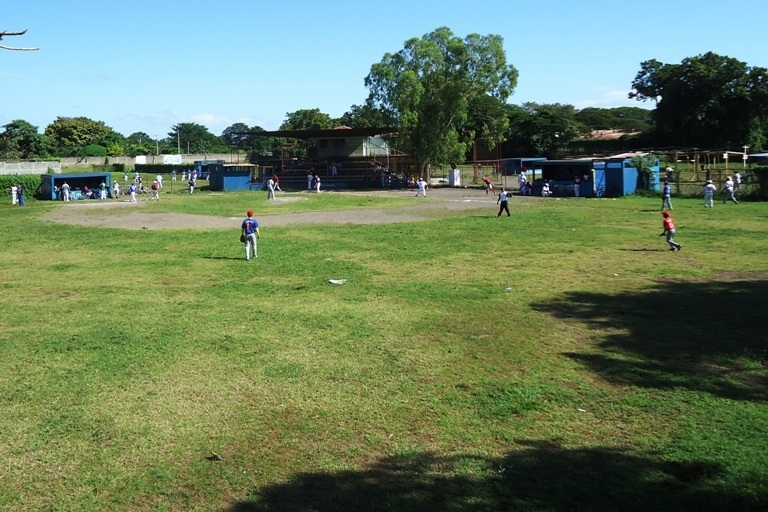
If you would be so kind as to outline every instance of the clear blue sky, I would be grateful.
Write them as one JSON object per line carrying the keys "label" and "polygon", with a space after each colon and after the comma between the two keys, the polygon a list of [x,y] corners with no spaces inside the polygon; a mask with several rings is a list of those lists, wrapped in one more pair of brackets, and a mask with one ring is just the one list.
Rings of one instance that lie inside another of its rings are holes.
{"label": "clear blue sky", "polygon": [[37,52],[0,51],[0,126],[18,118],[44,129],[59,116],[83,116],[103,122],[125,136],[140,131],[163,138],[179,122],[199,122],[217,135],[236,121],[276,130],[290,111],[316,108],[336,118],[367,98],[364,78],[385,53],[399,51],[407,39],[421,36],[443,25],[461,37],[471,33],[502,35],[509,62],[519,70],[519,83],[509,102],[566,103],[577,107],[654,106],[626,99],[641,62],[653,58],[669,64],[710,51],[741,60],[751,66],[768,67],[768,24],[765,20],[766,0],[637,0],[485,0],[467,1],[443,0],[391,0],[387,2],[292,0],[167,1],[159,0],[4,0],[0,6],[0,31],[28,29],[26,36],[3,39],[5,45],[41,47]]}

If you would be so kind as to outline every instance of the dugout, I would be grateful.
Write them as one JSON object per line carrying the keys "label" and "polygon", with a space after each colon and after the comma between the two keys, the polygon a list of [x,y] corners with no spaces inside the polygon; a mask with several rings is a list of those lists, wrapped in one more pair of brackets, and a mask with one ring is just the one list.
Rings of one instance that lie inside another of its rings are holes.
{"label": "dugout", "polygon": [[516,157],[512,158],[503,158],[501,168],[504,169],[506,175],[515,175],[519,174],[523,171],[528,172],[532,170],[533,174],[527,176],[535,176],[540,173],[541,163],[547,161],[547,158],[543,157]]}
{"label": "dugout", "polygon": [[[640,176],[637,169],[631,165],[631,158],[615,157],[615,158],[568,160],[555,160],[540,162],[536,165],[541,167],[541,180],[535,180],[533,194],[539,195],[544,180],[550,183],[552,195],[563,197],[575,197],[576,176],[579,178],[579,197],[623,196],[632,194],[637,190]],[[652,174],[651,185],[652,190],[659,190],[659,163],[657,159],[655,165],[651,167]]]}
{"label": "dugout", "polygon": [[107,187],[107,197],[111,197],[112,183],[112,177],[111,173],[75,173],[71,174],[41,174],[41,190],[40,199],[47,200],[58,200],[63,199],[57,193],[65,181],[70,186],[70,200],[85,199],[84,193],[85,187],[89,190],[98,191],[103,180]]}
{"label": "dugout", "polygon": [[216,163],[202,166],[202,173],[208,172],[209,190],[216,191],[250,190],[259,188],[261,185],[259,171],[256,165],[250,164],[226,164]]}

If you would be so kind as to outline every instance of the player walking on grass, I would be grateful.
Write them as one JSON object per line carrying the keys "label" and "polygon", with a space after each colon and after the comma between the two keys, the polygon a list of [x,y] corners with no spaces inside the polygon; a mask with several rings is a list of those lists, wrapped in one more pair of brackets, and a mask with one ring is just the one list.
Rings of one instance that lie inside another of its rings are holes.
{"label": "player walking on grass", "polygon": [[711,180],[707,180],[705,186],[703,187],[704,191],[704,203],[705,207],[713,208],[714,202],[714,196],[716,192],[717,188],[716,187]]}
{"label": "player walking on grass", "polygon": [[250,259],[251,249],[252,247],[252,253],[254,258],[257,258],[257,241],[260,237],[259,226],[258,222],[253,217],[254,213],[252,210],[248,210],[247,217],[241,224],[242,234],[245,238],[245,252],[246,260]]}
{"label": "player walking on grass", "polygon": [[672,206],[671,200],[671,196],[672,190],[670,185],[668,181],[665,180],[662,192],[662,210],[668,209],[671,211],[675,209]]}
{"label": "player walking on grass", "polygon": [[500,217],[503,211],[506,211],[508,217],[511,216],[510,211],[508,205],[508,195],[504,187],[502,186],[498,195],[497,204],[500,204],[500,208],[497,217]]}
{"label": "player walking on grass", "polygon": [[723,204],[726,204],[728,200],[732,200],[735,204],[739,204],[735,197],[734,188],[734,183],[730,176],[727,176],[726,183],[725,181],[723,192],[724,195]]}
{"label": "player walking on grass", "polygon": [[682,245],[674,241],[674,236],[676,232],[675,224],[673,220],[670,216],[669,212],[665,211],[661,213],[664,218],[663,225],[664,231],[658,236],[662,236],[666,235],[667,242],[670,246],[670,251],[681,251]]}

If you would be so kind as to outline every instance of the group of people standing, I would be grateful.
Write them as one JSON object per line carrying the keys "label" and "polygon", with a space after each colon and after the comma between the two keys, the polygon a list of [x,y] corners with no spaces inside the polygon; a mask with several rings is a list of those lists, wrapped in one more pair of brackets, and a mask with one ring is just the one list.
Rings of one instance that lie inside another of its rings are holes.
{"label": "group of people standing", "polygon": [[[732,201],[735,205],[739,203],[735,196],[736,189],[740,190],[741,178],[737,173],[737,180],[735,181],[731,176],[727,176],[722,189],[723,197],[723,204],[725,204],[729,201]],[[707,180],[703,188],[704,192],[704,207],[714,208],[714,196],[717,191],[717,187],[714,185],[712,180]]]}
{"label": "group of people standing", "polygon": [[[519,195],[532,196],[533,194],[534,184],[528,179],[525,171],[523,170],[518,177]],[[550,182],[542,179],[540,193],[541,197],[549,197],[552,193]],[[574,178],[574,195],[579,196],[579,191],[581,179],[578,176]]]}
{"label": "group of people standing", "polygon": [[11,187],[11,195],[12,205],[25,206],[24,187],[14,182]]}
{"label": "group of people standing", "polygon": [[[736,181],[731,176],[727,176],[722,189],[723,199],[723,205],[730,201],[736,204],[740,203],[735,197],[736,190],[740,190],[741,178],[736,172]],[[707,179],[703,187],[704,197],[704,206],[710,208],[714,208],[714,197],[717,192],[717,188],[711,179]],[[661,209],[672,211],[674,210],[671,200],[672,192],[672,187],[669,181],[664,181],[662,189],[662,202]]]}

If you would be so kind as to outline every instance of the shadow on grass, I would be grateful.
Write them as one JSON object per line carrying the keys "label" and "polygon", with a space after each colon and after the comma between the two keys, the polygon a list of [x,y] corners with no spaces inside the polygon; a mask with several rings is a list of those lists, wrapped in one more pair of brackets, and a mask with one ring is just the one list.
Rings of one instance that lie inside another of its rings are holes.
{"label": "shadow on grass", "polygon": [[287,482],[252,490],[253,498],[233,505],[228,512],[365,511],[574,511],[578,510],[603,511],[758,511],[766,504],[760,497],[744,495],[714,483],[721,469],[717,466],[693,463],[685,464],[658,462],[603,448],[566,449],[549,442],[521,442],[524,448],[501,458],[465,455],[443,456],[420,452],[382,458],[361,470],[332,473],[304,473],[295,475]]}
{"label": "shadow on grass", "polygon": [[216,260],[239,260],[246,261],[244,257],[241,255],[239,256],[203,256],[203,259]]}
{"label": "shadow on grass", "polygon": [[607,333],[595,350],[567,354],[608,380],[615,383],[662,389],[680,388],[711,393],[718,396],[739,400],[764,401],[768,398],[768,373],[766,366],[768,351],[768,281],[760,279],[710,282],[660,282],[649,290],[620,294],[584,292],[570,292],[557,301],[534,304],[534,308],[560,318],[576,319]]}

